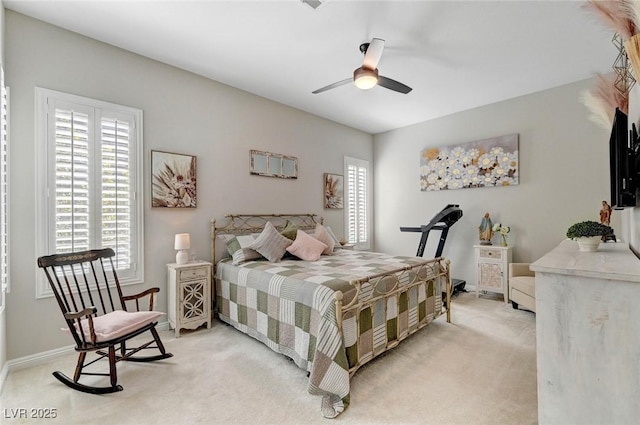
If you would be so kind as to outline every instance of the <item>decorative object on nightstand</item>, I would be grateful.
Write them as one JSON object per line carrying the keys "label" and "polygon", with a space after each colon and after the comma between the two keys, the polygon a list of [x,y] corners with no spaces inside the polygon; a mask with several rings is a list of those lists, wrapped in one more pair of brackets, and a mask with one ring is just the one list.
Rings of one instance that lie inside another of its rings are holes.
{"label": "decorative object on nightstand", "polygon": [[476,296],[478,297],[481,291],[503,294],[505,303],[508,303],[509,294],[508,287],[508,265],[511,261],[512,255],[512,247],[503,247],[480,245],[475,245],[477,269]]}
{"label": "decorative object on nightstand", "polygon": [[180,265],[188,263],[189,259],[189,255],[188,251],[190,248],[190,234],[188,233],[175,234],[175,241],[174,248],[179,251],[176,255],[176,264]]}
{"label": "decorative object on nightstand", "polygon": [[510,227],[506,226],[503,226],[502,223],[498,223],[493,226],[493,231],[500,234],[501,238],[501,246],[506,247],[508,246],[507,235],[510,231]]}
{"label": "decorative object on nightstand", "polygon": [[169,299],[168,318],[170,326],[175,329],[176,338],[180,336],[180,329],[195,329],[205,323],[209,329],[211,325],[211,307],[212,303],[211,292],[211,262],[197,261],[184,264],[168,264],[168,295]]}
{"label": "decorative object on nightstand", "polygon": [[483,217],[480,224],[479,228],[479,239],[481,245],[492,245],[491,240],[493,236],[493,224],[491,220],[489,212],[486,212]]}

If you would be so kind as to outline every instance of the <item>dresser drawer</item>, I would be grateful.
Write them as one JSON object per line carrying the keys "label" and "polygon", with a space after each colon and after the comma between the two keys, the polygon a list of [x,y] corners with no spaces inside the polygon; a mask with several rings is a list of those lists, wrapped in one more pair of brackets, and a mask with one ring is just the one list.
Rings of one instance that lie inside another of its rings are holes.
{"label": "dresser drawer", "polygon": [[498,260],[502,258],[502,249],[482,248],[479,250],[479,254],[481,258],[490,259],[496,259]]}
{"label": "dresser drawer", "polygon": [[196,268],[192,268],[179,271],[179,281],[198,279],[206,278],[207,276],[208,267],[198,267]]}

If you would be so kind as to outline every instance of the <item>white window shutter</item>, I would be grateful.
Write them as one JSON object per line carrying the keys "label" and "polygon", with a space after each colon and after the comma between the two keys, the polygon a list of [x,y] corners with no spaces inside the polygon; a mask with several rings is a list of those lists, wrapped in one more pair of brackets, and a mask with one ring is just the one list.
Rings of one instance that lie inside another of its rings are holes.
{"label": "white window shutter", "polygon": [[354,158],[345,157],[346,193],[346,210],[345,214],[347,242],[355,245],[356,249],[371,249],[370,232],[370,222],[369,217],[370,201],[369,197],[370,189],[369,162]]}
{"label": "white window shutter", "polygon": [[[37,139],[40,144],[36,154],[38,191],[42,196],[37,197],[38,255],[44,255],[104,248],[112,248],[116,254],[114,261],[121,285],[141,283],[144,277],[143,255],[142,160],[142,128],[134,123],[141,122],[142,111],[135,109],[36,87],[37,109]],[[37,283],[37,298],[50,296],[51,292],[45,279],[40,276]]]}

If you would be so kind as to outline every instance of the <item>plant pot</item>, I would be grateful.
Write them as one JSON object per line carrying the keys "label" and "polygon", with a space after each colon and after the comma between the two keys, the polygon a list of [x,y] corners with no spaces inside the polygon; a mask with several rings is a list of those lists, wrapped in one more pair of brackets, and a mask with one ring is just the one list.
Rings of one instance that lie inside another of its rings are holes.
{"label": "plant pot", "polygon": [[577,242],[578,242],[579,250],[585,252],[593,252],[597,251],[599,246],[601,242],[602,236],[592,236],[590,237],[582,237],[576,238]]}

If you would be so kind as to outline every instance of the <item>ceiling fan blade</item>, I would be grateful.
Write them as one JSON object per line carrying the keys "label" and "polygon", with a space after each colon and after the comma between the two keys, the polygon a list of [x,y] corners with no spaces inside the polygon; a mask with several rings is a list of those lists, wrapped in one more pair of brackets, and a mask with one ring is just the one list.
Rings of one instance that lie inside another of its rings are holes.
{"label": "ceiling fan blade", "polygon": [[312,94],[318,94],[337,87],[347,84],[352,82],[354,80],[351,78],[347,78],[349,79],[342,80],[313,91]]}
{"label": "ceiling fan blade", "polygon": [[409,93],[413,89],[395,80],[382,76],[378,76],[378,85],[391,90],[405,94]]}
{"label": "ceiling fan blade", "polygon": [[384,48],[385,40],[377,38],[373,38],[368,46],[364,57],[363,66],[370,69],[376,69],[381,58]]}

